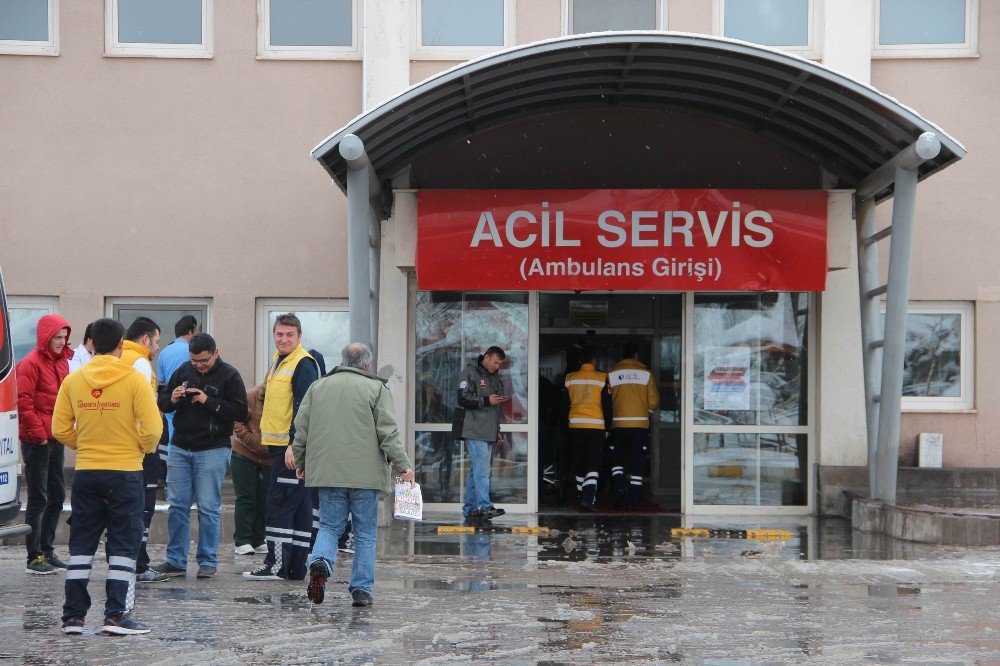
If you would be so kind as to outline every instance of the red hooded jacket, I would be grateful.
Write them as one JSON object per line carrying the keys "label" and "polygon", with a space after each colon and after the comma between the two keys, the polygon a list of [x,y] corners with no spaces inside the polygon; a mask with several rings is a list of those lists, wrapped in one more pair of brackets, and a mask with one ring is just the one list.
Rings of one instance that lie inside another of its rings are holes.
{"label": "red hooded jacket", "polygon": [[68,362],[74,354],[68,343],[57,356],[49,348],[50,340],[63,328],[70,328],[67,320],[55,313],[40,318],[37,327],[36,348],[27,354],[16,366],[18,401],[19,431],[20,440],[25,443],[37,444],[52,440],[51,423],[53,410],[60,385],[69,373]]}

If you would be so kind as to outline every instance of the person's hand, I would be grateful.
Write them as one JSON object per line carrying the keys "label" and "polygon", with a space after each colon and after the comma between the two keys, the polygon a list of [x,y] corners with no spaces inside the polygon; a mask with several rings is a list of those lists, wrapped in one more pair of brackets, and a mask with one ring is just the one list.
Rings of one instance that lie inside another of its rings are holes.
{"label": "person's hand", "polygon": [[291,470],[295,470],[296,468],[293,449],[290,445],[286,450],[284,461],[287,468]]}
{"label": "person's hand", "polygon": [[296,478],[300,479],[304,479],[304,469],[300,468],[296,468]]}
{"label": "person's hand", "polygon": [[197,404],[205,404],[208,396],[204,392],[199,389],[194,389],[188,388],[187,392],[190,397],[192,403]]}
{"label": "person's hand", "polygon": [[494,394],[489,395],[489,401],[491,405],[498,405],[510,400],[510,396],[505,396]]}
{"label": "person's hand", "polygon": [[412,483],[415,483],[415,475],[413,469],[408,469],[398,475],[404,481]]}
{"label": "person's hand", "polygon": [[176,387],[171,394],[171,404],[177,404],[185,394],[187,390],[185,386],[181,385]]}
{"label": "person's hand", "polygon": [[247,427],[243,423],[235,422],[233,428],[234,433],[238,435],[242,435],[247,431]]}

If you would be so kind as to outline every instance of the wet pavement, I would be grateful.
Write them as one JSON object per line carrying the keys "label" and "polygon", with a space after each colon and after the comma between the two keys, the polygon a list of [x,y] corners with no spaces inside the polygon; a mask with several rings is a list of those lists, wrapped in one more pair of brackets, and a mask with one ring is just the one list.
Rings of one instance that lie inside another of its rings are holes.
{"label": "wet pavement", "polygon": [[[956,548],[907,543],[855,532],[842,520],[778,519],[749,522],[731,518],[695,519],[676,516],[505,516],[496,533],[438,534],[438,526],[458,525],[453,515],[428,515],[423,523],[380,530],[375,607],[352,610],[346,590],[348,565],[339,561],[322,606],[307,601],[303,583],[247,581],[238,576],[260,558],[233,556],[231,543],[222,546],[219,576],[211,580],[195,580],[193,562],[188,578],[139,587],[136,616],[155,630],[146,637],[110,638],[95,634],[100,611],[91,612],[86,635],[68,638],[58,632],[63,576],[31,577],[24,574],[22,547],[0,547],[0,657],[13,663],[212,664],[449,662],[562,663],[612,662],[680,663],[929,663],[1000,664],[1000,548]],[[784,540],[677,538],[670,533],[676,527],[722,529],[769,528],[790,532]],[[95,608],[102,608],[105,565],[97,564],[91,586]],[[538,525],[550,530],[546,535],[517,535],[502,530],[515,525]],[[164,547],[152,547],[154,561],[162,557]]]}

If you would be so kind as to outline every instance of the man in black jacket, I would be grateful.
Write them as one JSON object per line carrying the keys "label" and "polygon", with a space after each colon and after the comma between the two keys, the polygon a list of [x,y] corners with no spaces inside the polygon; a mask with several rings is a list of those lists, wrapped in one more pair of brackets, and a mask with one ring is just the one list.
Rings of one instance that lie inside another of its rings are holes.
{"label": "man in black jacket", "polygon": [[152,568],[167,575],[186,575],[190,537],[190,508],[197,501],[199,522],[197,554],[198,578],[210,578],[216,574],[218,559],[217,554],[220,535],[221,488],[230,455],[230,441],[234,422],[248,419],[246,392],[244,383],[235,368],[221,360],[215,340],[205,332],[192,336],[189,349],[190,361],[177,369],[159,396],[159,407],[165,413],[175,413],[172,445],[168,457],[167,499],[169,504],[168,523],[169,538],[166,561]]}

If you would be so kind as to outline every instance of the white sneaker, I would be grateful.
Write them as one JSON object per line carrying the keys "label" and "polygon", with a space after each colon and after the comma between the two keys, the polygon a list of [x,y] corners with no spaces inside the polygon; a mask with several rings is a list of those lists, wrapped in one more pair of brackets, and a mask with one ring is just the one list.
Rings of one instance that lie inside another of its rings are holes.
{"label": "white sneaker", "polygon": [[266,543],[258,546],[253,549],[256,554],[268,554],[268,547]]}
{"label": "white sneaker", "polygon": [[247,555],[254,554],[255,550],[253,546],[249,544],[242,544],[244,545],[237,546],[234,551],[236,555]]}

